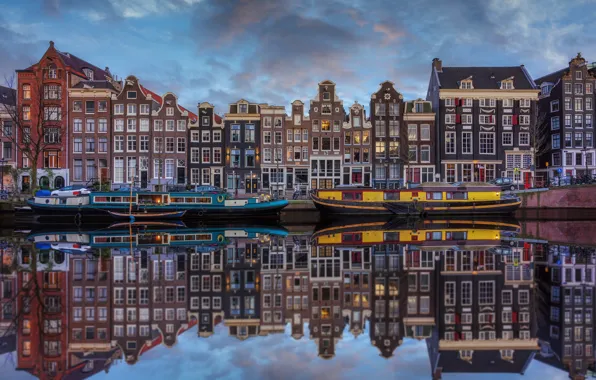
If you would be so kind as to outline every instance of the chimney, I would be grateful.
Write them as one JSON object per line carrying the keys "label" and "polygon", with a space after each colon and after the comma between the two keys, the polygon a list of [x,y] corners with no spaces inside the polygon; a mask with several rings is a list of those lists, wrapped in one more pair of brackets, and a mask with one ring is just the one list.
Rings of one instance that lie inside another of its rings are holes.
{"label": "chimney", "polygon": [[437,72],[442,72],[442,61],[438,58],[434,58],[432,62],[432,63],[433,68],[435,68]]}
{"label": "chimney", "polygon": [[54,48],[54,42],[52,41],[49,42],[50,48]]}

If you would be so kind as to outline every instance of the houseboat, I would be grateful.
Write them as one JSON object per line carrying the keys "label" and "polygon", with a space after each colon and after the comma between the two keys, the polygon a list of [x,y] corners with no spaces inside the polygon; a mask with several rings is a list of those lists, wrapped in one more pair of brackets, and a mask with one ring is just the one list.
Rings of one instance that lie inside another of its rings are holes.
{"label": "houseboat", "polygon": [[131,249],[146,247],[168,247],[172,248],[190,246],[212,247],[228,245],[234,238],[246,238],[266,240],[273,236],[286,237],[289,231],[280,226],[242,226],[238,227],[230,226],[206,226],[198,228],[188,228],[182,224],[162,222],[135,222],[133,223],[116,223],[107,228],[97,230],[83,231],[55,230],[51,231],[38,231],[30,233],[27,237],[38,249],[51,249],[74,253],[78,252],[83,253],[91,250],[105,248]]}
{"label": "houseboat", "polygon": [[476,220],[420,220],[416,222],[400,221],[365,222],[340,225],[331,225],[326,227],[318,228],[312,236],[313,244],[320,246],[328,245],[337,246],[366,246],[388,244],[401,244],[421,246],[427,249],[448,249],[454,246],[470,249],[474,247],[488,247],[498,245],[505,239],[516,235],[521,231],[518,222],[499,222]]}
{"label": "houseboat", "polygon": [[269,216],[277,216],[282,209],[288,205],[288,200],[273,200],[267,195],[244,199],[234,199],[229,193],[212,191],[196,192],[139,192],[131,191],[130,193],[122,192],[95,192],[85,195],[63,197],[51,196],[36,196],[26,201],[35,214],[54,217],[59,216],[104,216],[119,219],[163,219],[197,218],[210,217],[226,218],[244,216],[256,217]]}
{"label": "houseboat", "polygon": [[488,215],[511,214],[520,207],[521,201],[519,197],[509,194],[503,194],[500,187],[485,183],[463,183],[453,184],[437,183],[425,183],[415,188],[394,190],[378,189],[363,187],[343,187],[332,189],[323,189],[315,190],[310,194],[315,206],[324,214],[347,214],[359,215],[366,214],[377,215],[381,214],[396,215],[432,216],[457,215]]}

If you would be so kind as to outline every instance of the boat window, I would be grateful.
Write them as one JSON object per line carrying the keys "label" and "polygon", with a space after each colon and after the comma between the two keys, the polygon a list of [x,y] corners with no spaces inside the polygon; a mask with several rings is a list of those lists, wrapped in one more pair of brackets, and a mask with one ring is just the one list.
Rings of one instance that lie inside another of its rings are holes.
{"label": "boat window", "polygon": [[188,198],[185,198],[185,203],[193,203],[195,202],[195,198],[190,197],[186,197]]}
{"label": "boat window", "polygon": [[359,193],[355,193],[355,200],[362,200],[363,198],[363,197],[362,193],[358,192]]}
{"label": "boat window", "polygon": [[427,232],[426,235],[426,239],[429,240],[442,240],[442,232],[438,231],[435,231],[431,232]]}
{"label": "boat window", "polygon": [[384,241],[387,242],[392,242],[399,241],[399,232],[385,232],[384,235]]}
{"label": "boat window", "polygon": [[108,198],[104,196],[100,197],[94,197],[94,201],[95,203],[104,202],[108,202]]}
{"label": "boat window", "polygon": [[206,203],[211,204],[212,200],[212,198],[210,197],[201,197],[197,198],[197,203]]}
{"label": "boat window", "polygon": [[455,232],[447,232],[446,235],[446,240],[466,240],[467,238],[467,232],[465,231],[459,231]]}
{"label": "boat window", "polygon": [[384,200],[399,200],[400,198],[400,193],[396,191],[394,192],[385,192],[384,195]]}
{"label": "boat window", "polygon": [[447,194],[446,192],[447,198],[447,199],[460,200],[467,200],[468,198],[468,193],[466,192],[448,192]]}
{"label": "boat window", "polygon": [[350,192],[344,192],[342,196],[343,196],[343,200],[354,200],[354,194]]}
{"label": "boat window", "polygon": [[425,194],[427,195],[426,196],[427,200],[442,200],[442,192],[429,192]]}
{"label": "boat window", "polygon": [[122,197],[111,197],[111,202],[122,202]]}

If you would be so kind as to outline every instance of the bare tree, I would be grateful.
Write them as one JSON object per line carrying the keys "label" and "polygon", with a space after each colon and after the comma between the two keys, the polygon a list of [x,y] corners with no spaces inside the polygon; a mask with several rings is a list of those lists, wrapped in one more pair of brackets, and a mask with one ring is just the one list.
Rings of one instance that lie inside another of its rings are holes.
{"label": "bare tree", "polygon": [[550,140],[550,132],[547,121],[547,113],[541,111],[540,107],[536,106],[535,110],[536,114],[534,121],[530,126],[530,132],[534,169],[532,175],[535,187],[536,183],[536,170],[539,166],[539,158],[550,150],[549,142]]}
{"label": "bare tree", "polygon": [[[18,90],[15,76],[5,79],[6,86],[17,91],[13,92],[15,106],[0,104],[4,111],[9,116],[13,128],[9,131],[5,130],[4,134],[20,151],[24,157],[28,159],[30,167],[31,184],[30,189],[33,194],[37,183],[37,169],[39,161],[44,159],[43,154],[46,149],[54,147],[59,149],[65,130],[62,126],[62,122],[65,111],[58,102],[62,95],[60,85],[57,89],[43,83],[45,76],[51,77],[50,70],[43,70],[42,73],[35,73],[33,78],[26,83],[27,88],[23,88],[23,102],[18,101]],[[18,163],[18,157],[14,157]]]}

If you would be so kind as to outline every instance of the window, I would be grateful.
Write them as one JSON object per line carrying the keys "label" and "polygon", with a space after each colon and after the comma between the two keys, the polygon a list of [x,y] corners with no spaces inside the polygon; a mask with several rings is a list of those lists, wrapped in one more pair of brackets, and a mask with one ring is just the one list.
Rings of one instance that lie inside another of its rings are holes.
{"label": "window", "polygon": [[150,107],[149,104],[141,104],[139,109],[139,113],[142,115],[149,115],[150,111]]}
{"label": "window", "polygon": [[582,111],[583,109],[583,99],[581,98],[575,98],[574,101],[574,107],[575,111]]}
{"label": "window", "polygon": [[461,302],[462,306],[468,306],[472,305],[472,282],[468,281],[463,281],[465,282],[461,282],[461,298],[462,296]]}
{"label": "window", "polygon": [[456,283],[454,282],[445,282],[445,296],[444,300],[445,306],[455,306],[456,302]]}
{"label": "window", "polygon": [[511,132],[503,132],[502,135],[502,144],[505,146],[512,146],[513,144],[513,133]]}
{"label": "window", "polygon": [[[44,88],[44,99],[48,99],[55,100],[61,99],[61,86],[57,85],[45,85]],[[92,106],[90,113],[93,113],[94,109],[94,103],[95,102],[91,101],[91,108]],[[23,86],[24,90],[24,99],[29,99],[30,97],[30,88],[29,91],[29,98],[25,98],[25,86],[29,86],[30,85],[25,85]],[[89,113],[88,107],[87,109],[87,113]]]}
{"label": "window", "polygon": [[166,131],[174,131],[175,129],[174,120],[166,120]]}
{"label": "window", "polygon": [[136,115],[136,104],[127,104],[127,115],[131,115],[132,116]]}
{"label": "window", "polygon": [[445,153],[448,154],[454,154],[456,153],[455,149],[456,141],[456,132],[445,132]]}
{"label": "window", "polygon": [[502,124],[504,126],[512,126],[513,124],[513,116],[511,115],[503,115],[503,119]]}
{"label": "window", "polygon": [[592,97],[587,97],[585,101],[585,107],[586,111],[593,110],[593,101]]}
{"label": "window", "polygon": [[420,162],[425,163],[431,162],[430,161],[430,146],[426,145],[420,147]]}
{"label": "window", "polygon": [[554,116],[556,117],[551,117],[551,130],[559,130],[560,128],[560,120],[559,116]]}
{"label": "window", "polygon": [[530,144],[530,134],[527,132],[520,132],[519,135],[519,145],[522,146],[529,146]]}
{"label": "window", "polygon": [[154,120],[154,131],[163,131],[163,120]]}
{"label": "window", "polygon": [[253,124],[246,124],[245,127],[245,142],[250,143],[254,143],[255,141],[255,125]]}
{"label": "window", "polygon": [[555,100],[550,102],[550,112],[558,112],[559,110],[559,101],[557,100]]}
{"label": "window", "polygon": [[94,153],[95,151],[95,139],[93,138],[86,138],[86,147],[85,152],[88,153]]}
{"label": "window", "polygon": [[492,132],[480,132],[480,154],[495,154],[495,134]]}
{"label": "window", "polygon": [[572,110],[572,102],[570,97],[566,97],[564,100],[564,109],[569,111]]}
{"label": "window", "polygon": [[[555,134],[551,136],[552,143],[551,141],[552,149],[560,149],[560,136],[559,134]],[[569,133],[569,138],[571,138],[570,134]],[[553,165],[555,165],[554,162]]]}
{"label": "window", "polygon": [[445,124],[455,124],[456,122],[456,115],[454,114],[446,114],[445,117]]}
{"label": "window", "polygon": [[479,305],[493,305],[495,301],[494,300],[494,291],[495,285],[494,281],[479,281]]}
{"label": "window", "polygon": [[473,152],[472,132],[462,132],[462,153],[465,154],[472,154]]}
{"label": "window", "polygon": [[408,125],[408,140],[411,141],[416,141],[417,139],[417,133],[418,129],[417,125]]}
{"label": "window", "polygon": [[231,129],[230,142],[240,142],[240,125],[236,124],[231,125]]}

